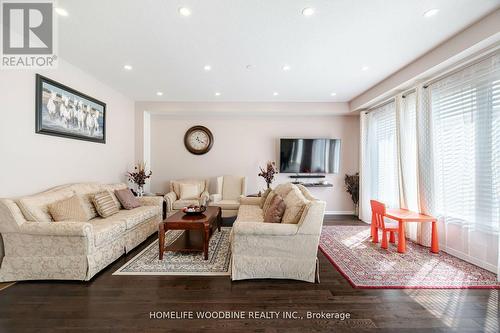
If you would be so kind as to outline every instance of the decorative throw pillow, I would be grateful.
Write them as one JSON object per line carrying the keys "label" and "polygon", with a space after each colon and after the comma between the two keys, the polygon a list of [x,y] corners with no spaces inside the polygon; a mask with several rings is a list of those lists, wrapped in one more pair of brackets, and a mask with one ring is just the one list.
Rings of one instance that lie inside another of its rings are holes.
{"label": "decorative throw pillow", "polygon": [[119,212],[119,209],[112,197],[110,192],[107,190],[95,194],[92,200],[97,211],[100,216],[104,218],[108,217]]}
{"label": "decorative throw pillow", "polygon": [[123,207],[128,210],[136,208],[141,206],[140,202],[139,201],[133,194],[130,189],[126,188],[125,189],[115,190],[115,194],[117,198]]}
{"label": "decorative throw pillow", "polygon": [[274,191],[271,191],[266,198],[266,200],[263,207],[263,214],[265,215],[269,207],[270,206],[273,199],[276,194]]}
{"label": "decorative throw pillow", "polygon": [[275,195],[271,203],[264,216],[264,222],[275,223],[281,223],[286,207],[285,203],[283,199],[280,195]]}
{"label": "decorative throw pillow", "polygon": [[80,197],[74,194],[72,197],[58,201],[48,205],[48,209],[52,217],[55,222],[66,221],[70,221],[85,222],[89,220],[89,215],[85,208],[83,203]]}
{"label": "decorative throw pillow", "polygon": [[279,184],[274,190],[275,192],[283,198],[286,198],[287,194],[294,188],[297,186],[291,183],[285,183],[283,184]]}
{"label": "decorative throw pillow", "polygon": [[94,192],[90,193],[80,194],[79,195],[82,201],[84,207],[87,212],[89,218],[87,219],[89,220],[99,216],[94,205],[92,201],[93,196],[99,192]]}
{"label": "decorative throw pillow", "polygon": [[198,184],[194,184],[182,183],[180,185],[180,198],[181,200],[192,199],[198,199],[200,193],[199,192],[199,188]]}
{"label": "decorative throw pillow", "polygon": [[260,208],[263,209],[266,199],[269,194],[272,190],[269,188],[261,195],[260,204]]}
{"label": "decorative throw pillow", "polygon": [[299,221],[307,203],[310,202],[304,196],[300,190],[295,186],[287,195],[284,200],[285,202],[286,208],[282,219],[282,223],[291,224],[297,224]]}

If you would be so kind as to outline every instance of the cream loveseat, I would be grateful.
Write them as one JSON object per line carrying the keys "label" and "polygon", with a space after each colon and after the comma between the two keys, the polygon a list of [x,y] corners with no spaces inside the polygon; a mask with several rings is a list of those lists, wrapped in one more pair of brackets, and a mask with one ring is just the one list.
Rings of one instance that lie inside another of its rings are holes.
{"label": "cream loveseat", "polygon": [[162,220],[162,209],[163,197],[149,197],[139,198],[143,206],[130,210],[121,209],[118,213],[106,218],[96,217],[87,222],[54,222],[48,211],[48,205],[76,194],[81,196],[85,205],[91,212],[93,208],[89,195],[108,189],[112,194],[116,204],[120,205],[113,192],[117,189],[127,188],[125,184],[114,184],[108,185],[92,183],[80,183],[60,186],[38,194],[12,199],[0,199],[0,234],[3,239],[4,253],[0,258],[0,281],[38,280],[47,279],[74,280],[89,280],[97,273],[125,253],[134,248],[157,230],[158,223]]}
{"label": "cream loveseat", "polygon": [[[187,206],[192,205],[200,205],[208,203],[209,197],[208,187],[209,185],[207,180],[185,179],[181,180],[174,180],[170,181],[170,185],[169,192],[164,196],[166,203],[167,216],[171,215],[176,212]],[[196,193],[191,194],[193,195],[185,198],[182,197],[181,188],[182,184],[196,185]]]}
{"label": "cream loveseat", "polygon": [[317,254],[320,234],[322,227],[325,208],[325,202],[315,199],[304,186],[289,183],[276,186],[275,191],[279,191],[282,197],[286,196],[290,189],[296,186],[307,200],[297,224],[269,223],[263,222],[263,211],[260,206],[260,198],[246,197],[241,199],[237,218],[233,226],[231,237],[232,263],[231,279],[236,280],[266,278],[293,279],[314,282],[317,264]]}

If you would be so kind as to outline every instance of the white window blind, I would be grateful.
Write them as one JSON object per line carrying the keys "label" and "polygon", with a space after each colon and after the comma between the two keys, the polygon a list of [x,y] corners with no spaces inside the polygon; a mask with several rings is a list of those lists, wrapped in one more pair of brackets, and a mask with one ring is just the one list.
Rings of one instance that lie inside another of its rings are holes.
{"label": "white window blind", "polygon": [[497,54],[431,85],[432,121],[433,125],[436,197],[436,212],[448,223],[457,223],[486,232],[495,232],[499,231],[500,214],[500,56]]}
{"label": "white window blind", "polygon": [[366,151],[370,166],[367,171],[370,185],[370,199],[375,199],[383,202],[390,207],[399,207],[398,184],[397,152],[396,125],[396,118],[395,103],[392,102],[371,111],[367,116],[368,129],[367,133],[368,137]]}

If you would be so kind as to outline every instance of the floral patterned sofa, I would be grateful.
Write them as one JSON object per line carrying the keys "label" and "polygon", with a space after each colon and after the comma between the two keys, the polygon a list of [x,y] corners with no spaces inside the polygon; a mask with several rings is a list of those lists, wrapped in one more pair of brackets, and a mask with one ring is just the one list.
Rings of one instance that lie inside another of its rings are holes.
{"label": "floral patterned sofa", "polygon": [[313,197],[304,186],[288,183],[278,185],[273,191],[283,197],[295,188],[301,192],[305,199],[305,206],[300,213],[297,224],[273,223],[265,223],[260,197],[245,197],[241,199],[238,215],[231,231],[231,242],[232,262],[231,276],[232,280],[257,279],[267,278],[280,279],[291,279],[314,282],[317,275],[317,254],[326,203]]}
{"label": "floral patterned sofa", "polygon": [[72,280],[90,280],[94,275],[121,256],[137,246],[157,230],[158,223],[162,220],[163,197],[149,197],[139,198],[143,206],[130,210],[121,209],[118,213],[106,218],[95,217],[88,221],[54,222],[48,211],[48,205],[76,194],[80,196],[89,210],[94,209],[89,195],[109,189],[116,203],[121,207],[113,192],[117,189],[125,188],[126,184],[79,183],[59,186],[38,194],[12,199],[0,199],[0,240],[4,240],[0,244],[0,281],[38,280],[47,279]]}

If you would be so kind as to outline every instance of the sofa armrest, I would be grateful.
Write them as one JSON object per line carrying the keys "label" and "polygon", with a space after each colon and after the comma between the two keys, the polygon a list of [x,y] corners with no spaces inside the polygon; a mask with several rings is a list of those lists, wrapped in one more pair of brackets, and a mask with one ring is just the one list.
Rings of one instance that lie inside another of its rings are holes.
{"label": "sofa armrest", "polygon": [[141,197],[137,198],[143,207],[144,206],[158,206],[162,208],[163,206],[164,197],[162,196],[143,196],[145,197]]}
{"label": "sofa armrest", "polygon": [[240,205],[260,205],[261,199],[261,197],[241,197],[240,200]]}
{"label": "sofa armrest", "polygon": [[222,200],[222,195],[220,194],[213,194],[211,195],[210,196],[210,202],[217,202]]}
{"label": "sofa armrest", "polygon": [[21,225],[19,229],[19,233],[32,235],[49,236],[71,236],[86,237],[91,238],[93,231],[93,227],[91,223],[85,222],[26,222]]}
{"label": "sofa armrest", "polygon": [[235,236],[240,235],[256,235],[279,236],[289,236],[296,235],[298,230],[298,226],[294,224],[267,223],[263,222],[240,222],[234,224],[232,232]]}
{"label": "sofa armrest", "polygon": [[174,191],[167,193],[164,197],[164,198],[166,202],[166,206],[167,212],[171,212],[173,209],[173,203],[178,199]]}

